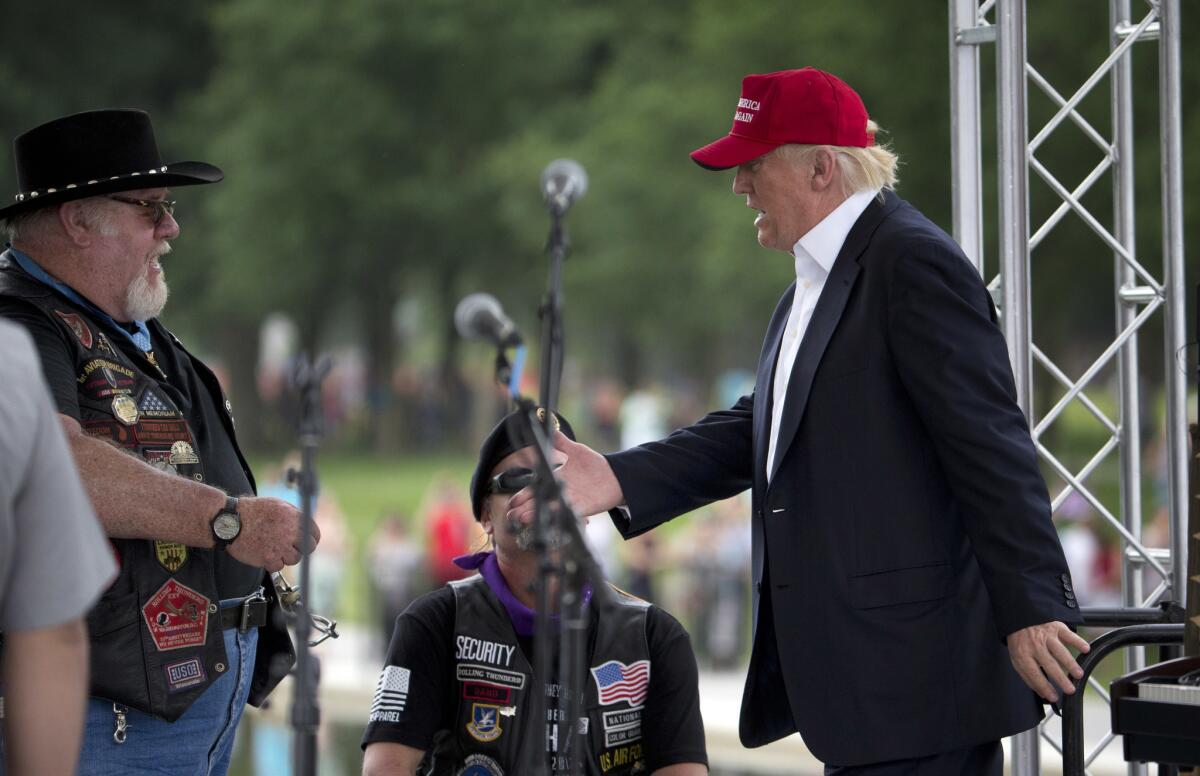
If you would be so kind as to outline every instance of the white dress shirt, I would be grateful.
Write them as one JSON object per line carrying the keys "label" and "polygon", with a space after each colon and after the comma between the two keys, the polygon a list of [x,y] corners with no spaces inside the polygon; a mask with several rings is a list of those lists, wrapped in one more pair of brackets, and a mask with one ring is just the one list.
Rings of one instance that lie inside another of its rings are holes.
{"label": "white dress shirt", "polygon": [[772,475],[777,448],[779,429],[786,401],[788,386],[798,351],[827,278],[851,228],[877,193],[874,189],[854,193],[796,242],[793,250],[797,280],[792,306],[779,349],[774,378],[771,422],[769,429],[770,437],[766,466],[766,474],[769,482]]}

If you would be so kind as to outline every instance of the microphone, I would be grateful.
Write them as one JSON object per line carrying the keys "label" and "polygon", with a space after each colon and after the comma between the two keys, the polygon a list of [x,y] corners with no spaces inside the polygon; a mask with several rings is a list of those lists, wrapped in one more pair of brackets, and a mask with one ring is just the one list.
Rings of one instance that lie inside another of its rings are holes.
{"label": "microphone", "polygon": [[573,202],[586,194],[588,183],[586,171],[578,162],[570,159],[558,159],[551,162],[544,170],[541,176],[541,186],[547,207],[555,214],[562,215],[570,208]]}
{"label": "microphone", "polygon": [[522,339],[513,321],[506,315],[497,299],[490,294],[478,292],[467,295],[457,305],[454,317],[457,331],[464,339],[485,340],[491,342],[500,348],[522,345]]}

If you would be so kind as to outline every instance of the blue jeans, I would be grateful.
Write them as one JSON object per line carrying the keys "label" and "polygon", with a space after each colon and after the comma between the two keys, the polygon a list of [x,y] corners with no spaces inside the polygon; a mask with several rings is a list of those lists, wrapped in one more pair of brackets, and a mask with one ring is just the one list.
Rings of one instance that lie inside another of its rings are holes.
{"label": "blue jeans", "polygon": [[[114,742],[115,719],[112,702],[96,698],[88,700],[78,776],[224,776],[230,764],[236,730],[247,702],[254,665],[259,630],[252,629],[244,633],[233,627],[223,632],[229,667],[173,724],[130,709],[127,713],[127,740],[119,745]],[[239,600],[221,602],[222,608],[238,604]]]}

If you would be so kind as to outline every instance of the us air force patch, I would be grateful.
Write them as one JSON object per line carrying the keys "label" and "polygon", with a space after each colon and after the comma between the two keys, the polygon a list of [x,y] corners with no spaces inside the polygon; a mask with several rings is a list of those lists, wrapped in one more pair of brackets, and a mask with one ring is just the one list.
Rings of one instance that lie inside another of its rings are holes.
{"label": "us air force patch", "polygon": [[472,754],[465,759],[463,767],[455,776],[504,776],[504,773],[498,762],[491,758],[481,754]]}
{"label": "us air force patch", "polygon": [[173,574],[186,562],[188,555],[186,546],[179,543],[155,540],[155,551],[158,562],[169,572]]}
{"label": "us air force patch", "polygon": [[472,720],[466,726],[468,733],[477,740],[483,742],[495,741],[503,732],[500,726],[499,719],[500,706],[481,703],[473,703],[471,712]]}

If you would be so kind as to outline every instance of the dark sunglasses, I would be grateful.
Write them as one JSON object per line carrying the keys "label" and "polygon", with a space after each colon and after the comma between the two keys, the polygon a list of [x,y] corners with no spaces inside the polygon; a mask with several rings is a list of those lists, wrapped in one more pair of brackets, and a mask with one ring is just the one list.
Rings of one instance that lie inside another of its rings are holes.
{"label": "dark sunglasses", "polygon": [[[533,483],[535,471],[526,467],[517,467],[503,471],[491,478],[488,487],[489,494],[514,494]],[[555,470],[561,468],[562,463],[551,467]]]}
{"label": "dark sunglasses", "polygon": [[145,200],[128,198],[111,195],[108,198],[115,201],[140,207],[153,209],[153,223],[156,225],[160,223],[166,214],[174,214],[176,203],[174,200]]}

